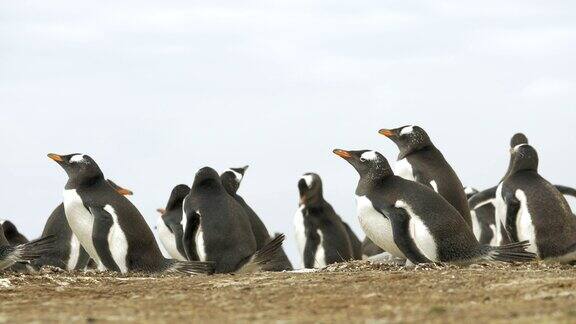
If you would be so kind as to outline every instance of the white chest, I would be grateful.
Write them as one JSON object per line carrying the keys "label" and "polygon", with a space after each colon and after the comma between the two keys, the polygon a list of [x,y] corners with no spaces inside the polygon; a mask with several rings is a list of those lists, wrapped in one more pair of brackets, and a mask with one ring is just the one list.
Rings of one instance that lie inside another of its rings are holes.
{"label": "white chest", "polygon": [[414,177],[412,165],[410,164],[406,158],[399,160],[395,163],[394,168],[394,174],[408,180],[415,181],[415,177]]}
{"label": "white chest", "polygon": [[92,237],[94,220],[93,215],[85,207],[80,197],[74,189],[64,191],[64,204],[66,217],[70,227],[75,236],[90,256],[100,267],[101,262],[94,246]]}
{"label": "white chest", "polygon": [[[157,223],[158,233],[160,240],[163,246],[170,257],[182,261],[186,261],[186,258],[178,251],[177,246],[176,240],[178,239],[169,229],[164,222],[164,221],[160,215]],[[178,238],[181,239],[183,238]]]}
{"label": "white chest", "polygon": [[501,182],[497,188],[496,194],[494,199],[496,231],[496,245],[502,245],[502,228],[506,222],[507,206],[502,195],[503,186]]}
{"label": "white chest", "polygon": [[72,233],[70,241],[70,251],[68,260],[67,265],[67,270],[74,270],[77,266],[80,254],[80,250],[81,246],[79,241],[76,236]]}
{"label": "white chest", "polygon": [[327,264],[326,260],[326,256],[324,246],[324,236],[321,230],[317,230],[317,234],[318,234],[320,239],[319,244],[316,251],[314,260],[315,260],[314,264],[314,268],[322,268],[326,266]]}
{"label": "white chest", "polygon": [[405,259],[405,255],[400,250],[394,241],[391,223],[388,219],[374,208],[371,201],[366,196],[359,196],[357,199],[357,213],[360,224],[366,235],[378,246],[394,256]]}
{"label": "white chest", "polygon": [[302,263],[302,267],[304,267],[304,261],[303,263],[304,255],[304,251],[306,244],[306,239],[303,210],[306,207],[302,206],[296,211],[293,222],[297,247],[301,257]]}

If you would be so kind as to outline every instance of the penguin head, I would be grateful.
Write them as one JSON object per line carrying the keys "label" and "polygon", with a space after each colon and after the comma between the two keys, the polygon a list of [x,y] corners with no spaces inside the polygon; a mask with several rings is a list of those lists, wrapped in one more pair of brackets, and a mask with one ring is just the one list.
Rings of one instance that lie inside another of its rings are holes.
{"label": "penguin head", "polygon": [[196,189],[200,187],[206,187],[204,186],[215,187],[221,187],[221,183],[220,176],[217,171],[212,168],[208,167],[203,167],[196,173],[194,181],[191,189]]}
{"label": "penguin head", "polygon": [[181,207],[184,199],[188,195],[190,191],[190,187],[184,184],[179,184],[173,188],[169,198],[169,200],[167,204],[165,209],[160,209],[157,211],[161,214],[165,214],[166,212],[171,210],[177,207]]}
{"label": "penguin head", "polygon": [[231,168],[225,171],[220,177],[223,185],[228,193],[232,195],[236,193],[241,183],[245,173],[249,166],[248,165],[238,168]]}
{"label": "penguin head", "polygon": [[520,171],[526,171],[524,170],[533,171],[537,171],[539,162],[538,154],[534,148],[528,144],[520,144],[511,149],[511,167],[510,174]]}
{"label": "penguin head", "polygon": [[77,183],[89,183],[95,179],[99,178],[103,178],[103,174],[98,165],[90,156],[78,153],[66,155],[60,155],[51,153],[47,156],[56,162],[64,169],[68,176],[70,181]]}
{"label": "penguin head", "polygon": [[373,178],[393,175],[393,172],[388,161],[383,155],[376,151],[366,150],[348,151],[340,149],[335,149],[333,152],[347,161],[355,168],[362,178],[372,177]]}
{"label": "penguin head", "polygon": [[528,138],[522,133],[515,133],[511,139],[510,144],[510,148],[512,148],[512,149],[517,146],[523,144],[529,144]]}
{"label": "penguin head", "polygon": [[116,183],[109,179],[107,179],[108,184],[117,192],[122,195],[126,196],[130,196],[134,193],[130,190],[122,187],[116,184]]}
{"label": "penguin head", "polygon": [[323,198],[323,192],[322,181],[319,175],[314,173],[305,173],[298,182],[298,186],[300,197],[300,205],[309,204],[313,202]]}
{"label": "penguin head", "polygon": [[392,140],[398,147],[400,151],[401,156],[404,156],[412,152],[423,148],[428,146],[432,144],[430,139],[427,133],[421,127],[409,125],[393,129],[381,129],[379,132],[380,134],[385,136]]}

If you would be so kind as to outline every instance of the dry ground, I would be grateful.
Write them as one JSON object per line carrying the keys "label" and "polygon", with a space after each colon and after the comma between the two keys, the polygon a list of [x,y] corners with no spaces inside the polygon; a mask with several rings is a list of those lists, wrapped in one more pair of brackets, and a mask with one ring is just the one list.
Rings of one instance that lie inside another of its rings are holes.
{"label": "dry ground", "polygon": [[536,263],[519,266],[495,265],[478,265],[462,268],[429,266],[412,269],[383,265],[373,265],[363,262],[355,262],[331,267],[315,273],[263,273],[251,275],[220,275],[208,277],[154,276],[137,275],[121,276],[108,273],[65,273],[47,269],[36,275],[0,274],[0,322],[38,321],[42,322],[61,321],[98,322],[102,321],[155,322],[266,322],[273,321],[302,322],[413,322],[425,320],[437,322],[576,322],[576,268],[567,266],[555,266]]}

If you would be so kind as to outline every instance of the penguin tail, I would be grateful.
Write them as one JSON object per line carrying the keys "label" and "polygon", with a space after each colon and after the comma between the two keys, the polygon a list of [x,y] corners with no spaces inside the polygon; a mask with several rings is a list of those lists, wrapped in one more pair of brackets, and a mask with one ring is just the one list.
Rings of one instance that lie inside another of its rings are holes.
{"label": "penguin tail", "polygon": [[285,234],[279,234],[270,241],[259,250],[250,257],[247,262],[235,272],[239,274],[246,273],[252,273],[262,271],[266,265],[272,261],[280,251],[282,247],[282,244],[285,239]]}
{"label": "penguin tail", "polygon": [[52,235],[31,241],[27,243],[22,244],[15,247],[15,253],[21,261],[31,261],[36,259],[51,251],[56,240],[56,237]]}
{"label": "penguin tail", "polygon": [[530,241],[521,241],[523,242],[518,242],[507,244],[500,246],[491,246],[487,245],[483,246],[484,252],[483,259],[487,261],[516,262],[527,262],[532,261],[536,258],[536,254],[531,252],[526,251],[527,247],[530,245]]}
{"label": "penguin tail", "polygon": [[193,261],[178,261],[170,259],[166,259],[168,263],[168,266],[165,272],[172,272],[176,273],[192,275],[196,275],[200,274],[209,275],[214,273],[214,267],[213,263],[209,262]]}

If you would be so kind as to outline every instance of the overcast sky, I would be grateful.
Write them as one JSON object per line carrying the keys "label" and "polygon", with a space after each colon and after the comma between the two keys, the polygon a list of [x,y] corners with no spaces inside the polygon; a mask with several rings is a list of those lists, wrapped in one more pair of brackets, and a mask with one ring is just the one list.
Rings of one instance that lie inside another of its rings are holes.
{"label": "overcast sky", "polygon": [[164,206],[173,185],[192,182],[196,169],[208,165],[221,171],[230,166],[251,165],[240,191],[272,231],[284,232],[289,236],[285,246],[293,262],[299,263],[291,223],[298,203],[297,182],[302,172],[318,172],[324,180],[326,198],[363,238],[355,213],[354,192],[358,176],[351,166],[331,153],[334,148],[378,150],[394,161],[398,151],[391,142],[377,133],[379,128],[415,124],[423,126],[465,183],[481,189],[495,184],[506,171],[509,139],[516,130],[525,132],[540,154],[542,174],[552,182],[576,186],[576,131],[576,3],[572,1],[461,1],[411,1],[271,0],[151,1],[5,0],[0,2],[0,218],[11,218],[29,238],[39,235],[51,210],[61,202],[66,175],[46,154],[81,152],[91,155],[100,165],[106,176],[136,192],[132,200],[152,226],[157,220],[156,208]]}

